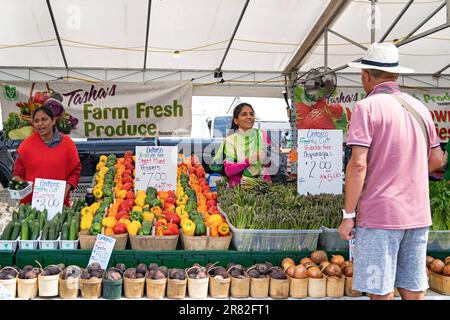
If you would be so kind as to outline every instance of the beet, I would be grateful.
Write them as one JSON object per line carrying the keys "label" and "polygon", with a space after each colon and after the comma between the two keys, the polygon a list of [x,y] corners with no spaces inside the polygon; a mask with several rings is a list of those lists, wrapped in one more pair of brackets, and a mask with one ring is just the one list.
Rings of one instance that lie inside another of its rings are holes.
{"label": "beet", "polygon": [[159,270],[157,270],[154,275],[153,278],[154,279],[162,279],[166,278],[166,275],[162,272]]}
{"label": "beet", "polygon": [[137,274],[136,272],[136,268],[131,268],[127,269],[124,273],[124,277],[128,278],[135,279]]}
{"label": "beet", "polygon": [[249,271],[248,274],[250,277],[255,278],[259,278],[260,274],[261,275],[259,271],[255,269],[253,269]]}
{"label": "beet", "polygon": [[144,278],[145,276],[145,274],[141,273],[136,273],[136,279]]}
{"label": "beet", "polygon": [[154,270],[158,269],[158,264],[156,263],[150,263],[148,267],[149,272],[150,270]]}
{"label": "beet", "polygon": [[122,271],[122,272],[126,271],[126,267],[125,264],[121,263],[117,263],[119,264],[116,264],[116,268]]}
{"label": "beet", "polygon": [[145,264],[141,263],[136,267],[136,271],[137,273],[141,273],[145,274],[147,270],[147,266]]}
{"label": "beet", "polygon": [[269,273],[269,269],[270,267],[265,264],[257,264],[255,267],[255,268],[259,273],[263,275],[267,275]]}
{"label": "beet", "polygon": [[161,266],[157,269],[160,270],[165,276],[166,278],[168,275],[168,268],[165,266]]}

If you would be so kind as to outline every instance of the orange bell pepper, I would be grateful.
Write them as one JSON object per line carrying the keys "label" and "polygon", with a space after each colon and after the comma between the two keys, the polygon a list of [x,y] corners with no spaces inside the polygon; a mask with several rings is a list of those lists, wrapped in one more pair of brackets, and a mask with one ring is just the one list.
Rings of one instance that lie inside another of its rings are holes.
{"label": "orange bell pepper", "polygon": [[229,231],[229,227],[227,223],[221,223],[220,225],[219,223],[218,229],[218,233],[222,236],[228,235]]}
{"label": "orange bell pepper", "polygon": [[210,236],[213,237],[218,237],[218,229],[216,225],[212,225],[211,227],[210,225]]}

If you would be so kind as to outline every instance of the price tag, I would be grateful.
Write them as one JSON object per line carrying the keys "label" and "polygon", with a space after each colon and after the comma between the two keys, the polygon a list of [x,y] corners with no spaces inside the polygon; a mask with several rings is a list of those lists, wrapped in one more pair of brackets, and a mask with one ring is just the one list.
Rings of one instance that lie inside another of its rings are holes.
{"label": "price tag", "polygon": [[342,130],[332,130],[311,129],[307,130],[298,130],[298,158],[297,185],[298,193],[303,195],[312,194],[328,193],[333,194],[342,194],[343,169],[342,171],[343,153],[342,147],[343,141],[343,135]]}
{"label": "price tag", "polygon": [[102,269],[106,269],[108,265],[114,246],[116,239],[98,233],[91,255],[88,265],[94,262],[98,262],[101,266]]}
{"label": "price tag", "polygon": [[0,285],[0,300],[4,300],[13,299],[13,298],[10,292],[1,284]]}
{"label": "price tag", "polygon": [[159,191],[167,191],[176,189],[177,169],[177,147],[151,146],[136,146],[136,181],[135,190],[145,190],[150,186],[155,188]]}
{"label": "price tag", "polygon": [[56,180],[36,178],[34,185],[34,189],[32,199],[32,208],[42,211],[46,208],[48,213],[47,220],[51,220],[58,212],[62,212],[63,207],[64,203],[64,197],[65,193],[66,181],[60,180]]}
{"label": "price tag", "polygon": [[349,261],[353,261],[355,246],[355,239],[351,239],[347,242],[349,242]]}

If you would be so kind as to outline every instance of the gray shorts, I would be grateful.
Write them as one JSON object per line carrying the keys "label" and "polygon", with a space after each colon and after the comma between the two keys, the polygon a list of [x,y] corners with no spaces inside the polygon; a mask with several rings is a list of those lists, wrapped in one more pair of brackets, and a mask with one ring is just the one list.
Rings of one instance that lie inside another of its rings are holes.
{"label": "gray shorts", "polygon": [[403,288],[412,291],[424,291],[428,288],[428,284],[426,270],[426,253],[428,237],[428,227],[422,228],[398,230],[373,229],[357,227],[356,229],[354,259],[353,289],[363,292],[379,295],[384,295],[394,291],[394,288]]}

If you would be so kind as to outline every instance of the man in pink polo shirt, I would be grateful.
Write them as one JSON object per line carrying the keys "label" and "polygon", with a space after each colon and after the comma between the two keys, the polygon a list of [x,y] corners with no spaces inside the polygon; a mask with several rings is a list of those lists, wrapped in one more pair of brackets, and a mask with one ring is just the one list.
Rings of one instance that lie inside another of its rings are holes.
{"label": "man in pink polo shirt", "polygon": [[398,288],[403,299],[424,299],[424,292],[428,287],[425,263],[428,234],[428,229],[431,224],[428,183],[428,174],[443,166],[443,155],[431,116],[427,108],[418,100],[401,91],[396,82],[399,73],[411,73],[413,70],[398,66],[398,50],[395,45],[387,43],[373,43],[368,49],[361,63],[349,63],[349,66],[361,69],[361,80],[368,97],[355,104],[347,139],[347,145],[352,147],[352,155],[346,170],[345,187],[345,208],[343,212],[343,220],[339,228],[340,236],[346,240],[353,238],[353,230],[356,218],[353,289],[371,294],[371,299],[392,299],[394,288]]}

